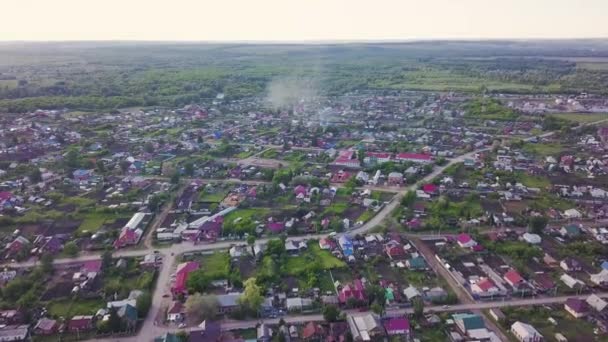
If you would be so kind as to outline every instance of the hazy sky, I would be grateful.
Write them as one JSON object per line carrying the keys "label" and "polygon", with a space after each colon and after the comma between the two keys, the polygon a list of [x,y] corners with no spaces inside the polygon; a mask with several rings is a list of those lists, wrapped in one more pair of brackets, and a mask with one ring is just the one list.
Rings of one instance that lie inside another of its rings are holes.
{"label": "hazy sky", "polygon": [[608,37],[608,0],[212,0],[4,0],[0,6],[3,14],[0,23],[0,40],[257,40],[359,40],[392,39],[475,38],[581,38]]}

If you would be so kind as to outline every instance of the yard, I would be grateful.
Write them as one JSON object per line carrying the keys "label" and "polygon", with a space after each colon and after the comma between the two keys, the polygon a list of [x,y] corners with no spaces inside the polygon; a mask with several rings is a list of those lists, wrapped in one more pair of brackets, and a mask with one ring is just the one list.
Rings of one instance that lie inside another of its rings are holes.
{"label": "yard", "polygon": [[315,241],[308,244],[308,249],[300,255],[296,257],[290,257],[286,263],[286,268],[289,274],[297,275],[305,270],[308,264],[312,261],[318,261],[320,264],[322,269],[327,270],[346,267],[346,263],[343,261],[333,256],[329,251],[321,250],[317,242]]}
{"label": "yard", "polygon": [[224,218],[224,223],[232,223],[236,220],[240,218],[244,221],[247,220],[252,220],[252,221],[265,219],[264,218],[270,213],[270,209],[266,208],[253,208],[241,209],[239,208],[227,214]]}
{"label": "yard", "polygon": [[556,142],[549,143],[527,143],[523,146],[523,150],[528,153],[544,157],[547,156],[556,156],[564,150],[564,146],[560,143]]}
{"label": "yard", "polygon": [[106,302],[101,299],[64,299],[66,300],[53,301],[48,304],[47,309],[51,317],[61,317],[68,318],[77,315],[93,315],[101,308],[106,308]]}
{"label": "yard", "polygon": [[[509,330],[512,323],[518,320],[532,325],[547,339],[552,339],[556,333],[560,333],[566,337],[569,341],[607,341],[606,336],[597,336],[593,334],[593,325],[585,320],[572,318],[563,308],[563,306],[547,307],[536,306],[534,307],[526,307],[504,308],[503,312],[507,318],[507,326],[503,326],[504,330]],[[551,317],[558,323],[554,325],[548,320]],[[514,336],[508,332],[507,335]]]}
{"label": "yard", "polygon": [[222,201],[227,195],[229,191],[225,189],[217,189],[214,191],[210,191],[206,189],[201,192],[199,199],[202,202],[209,202],[218,203]]}
{"label": "yard", "polygon": [[570,121],[578,123],[586,123],[593,122],[601,120],[608,119],[608,113],[554,113],[556,114],[551,114],[551,116]]}
{"label": "yard", "polygon": [[133,215],[130,213],[119,213],[103,212],[94,211],[82,215],[83,220],[77,230],[77,233],[83,234],[84,233],[93,233],[100,229],[104,225],[108,224],[110,225],[114,223],[118,219],[126,219],[131,217]]}

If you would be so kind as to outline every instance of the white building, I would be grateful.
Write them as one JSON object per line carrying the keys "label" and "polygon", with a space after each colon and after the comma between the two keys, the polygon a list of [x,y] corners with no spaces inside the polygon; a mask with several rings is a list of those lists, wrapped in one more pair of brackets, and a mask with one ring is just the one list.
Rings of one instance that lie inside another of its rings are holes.
{"label": "white building", "polygon": [[522,322],[518,321],[513,323],[511,327],[511,331],[518,341],[523,342],[538,342],[543,341],[543,336],[532,326]]}

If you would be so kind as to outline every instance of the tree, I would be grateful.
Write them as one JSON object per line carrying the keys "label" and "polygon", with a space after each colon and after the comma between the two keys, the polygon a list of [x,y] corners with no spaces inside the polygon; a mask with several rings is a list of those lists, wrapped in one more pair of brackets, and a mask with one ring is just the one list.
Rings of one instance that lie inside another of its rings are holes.
{"label": "tree", "polygon": [[109,268],[112,264],[112,252],[111,250],[107,250],[103,252],[101,256],[102,264],[102,269],[105,270]]}
{"label": "tree", "polygon": [[147,153],[153,153],[155,149],[154,150],[154,145],[150,142],[146,142],[144,145],[144,151]]}
{"label": "tree", "polygon": [[544,230],[547,225],[548,221],[547,217],[541,216],[535,216],[530,219],[529,226],[532,232],[536,234],[541,234],[545,231]]}
{"label": "tree", "polygon": [[138,317],[146,317],[147,314],[151,306],[152,299],[151,294],[147,291],[146,291],[139,296],[136,301],[136,306],[138,313]]}
{"label": "tree", "polygon": [[157,194],[152,196],[148,199],[148,209],[152,212],[157,212],[159,209],[161,205],[163,200],[161,195]]}
{"label": "tree", "polygon": [[323,312],[323,316],[325,321],[330,322],[334,322],[338,320],[340,316],[340,311],[336,306],[332,305],[328,305],[324,307]]}
{"label": "tree", "polygon": [[97,160],[96,164],[96,168],[99,173],[105,173],[106,171],[105,165],[103,161],[101,160]]}
{"label": "tree", "polygon": [[66,254],[67,255],[71,257],[75,257],[79,252],[79,249],[77,245],[74,241],[69,241],[71,242],[66,243],[64,247],[64,251]]}
{"label": "tree", "polygon": [[410,190],[404,196],[401,202],[401,205],[405,207],[408,207],[413,204],[416,200],[416,194],[415,192]]}
{"label": "tree", "polygon": [[191,162],[187,162],[184,166],[184,173],[188,176],[192,177],[194,175],[195,169],[194,164]]}
{"label": "tree", "polygon": [[251,251],[253,255],[253,247],[255,243],[256,239],[255,235],[249,235],[247,238],[247,243],[251,250]]}
{"label": "tree", "polygon": [[117,310],[115,307],[111,307],[109,310],[108,329],[112,332],[119,332],[123,330],[123,326],[121,318],[118,315]]}
{"label": "tree", "polygon": [[244,283],[244,291],[239,299],[239,303],[244,307],[256,313],[264,299],[261,293],[261,288],[257,285],[255,277],[247,279]]}
{"label": "tree", "polygon": [[218,313],[219,303],[216,297],[212,295],[208,295],[204,296],[199,293],[194,294],[189,296],[188,297],[185,303],[186,312],[188,316],[200,321],[210,319],[214,319]]}
{"label": "tree", "polygon": [[30,173],[28,177],[29,177],[29,180],[33,183],[38,183],[42,181],[42,175],[40,169],[37,167],[35,167]]}
{"label": "tree", "polygon": [[120,168],[123,173],[127,173],[128,170],[131,164],[130,162],[126,160],[122,160],[119,164]]}
{"label": "tree", "polygon": [[65,157],[65,162],[68,167],[73,169],[78,168],[80,167],[79,154],[75,149],[70,149],[72,150],[68,151]]}
{"label": "tree", "polygon": [[42,271],[46,274],[51,274],[53,270],[53,255],[48,253],[46,253],[42,255],[40,259],[41,263],[41,267]]}
{"label": "tree", "polygon": [[420,298],[415,298],[413,301],[414,316],[417,318],[421,318],[423,316],[424,310],[424,303],[422,299]]}
{"label": "tree", "polygon": [[178,184],[180,180],[180,175],[179,171],[175,171],[171,177],[171,180],[170,180],[172,184]]}
{"label": "tree", "polygon": [[373,312],[378,315],[382,316],[384,313],[384,307],[377,302],[374,302],[370,307],[372,311]]}

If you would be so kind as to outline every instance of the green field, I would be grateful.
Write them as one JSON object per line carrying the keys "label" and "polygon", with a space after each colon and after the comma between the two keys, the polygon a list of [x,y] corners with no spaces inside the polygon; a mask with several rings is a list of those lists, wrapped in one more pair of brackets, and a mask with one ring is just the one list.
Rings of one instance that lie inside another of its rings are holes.
{"label": "green field", "polygon": [[566,120],[579,123],[586,123],[593,122],[601,120],[608,119],[608,113],[556,113],[550,115],[558,118]]}
{"label": "green field", "polygon": [[102,212],[91,212],[83,215],[82,218],[83,220],[77,230],[77,233],[93,233],[100,229],[104,224],[110,224],[114,223],[116,219],[123,218],[129,218],[133,215],[129,213],[118,213],[118,214]]}
{"label": "green field", "polygon": [[524,185],[528,187],[536,188],[540,188],[541,189],[549,187],[552,183],[548,179],[544,177],[531,175],[526,173],[522,173],[518,178],[519,181]]}
{"label": "green field", "polygon": [[357,219],[356,221],[358,222],[359,221],[366,222],[370,220],[371,218],[375,216],[375,214],[373,211],[369,210],[365,210]]}
{"label": "green field", "polygon": [[92,315],[96,313],[100,308],[106,308],[106,302],[101,299],[79,299],[77,300],[68,300],[54,301],[50,303],[47,307],[49,314],[54,317],[61,317],[68,318],[77,315]]}
{"label": "green field", "polygon": [[330,252],[320,249],[319,245],[315,241],[308,244],[308,249],[300,255],[296,257],[291,257],[287,260],[285,268],[290,275],[301,275],[311,261],[319,261],[322,269],[327,270],[346,267],[345,262],[333,256]]}
{"label": "green field", "polygon": [[564,148],[562,144],[555,142],[553,143],[527,143],[523,146],[523,150],[528,153],[537,155],[542,156],[555,156],[562,152]]}
{"label": "green field", "polygon": [[222,201],[225,198],[229,191],[220,189],[213,192],[207,192],[206,190],[202,191],[199,200],[203,202],[213,202],[218,203]]}
{"label": "green field", "polygon": [[248,208],[246,209],[237,209],[227,214],[224,218],[226,222],[232,222],[240,217],[242,220],[246,220],[250,219],[253,220],[257,219],[261,220],[262,219],[269,214],[270,210],[267,208]]}

